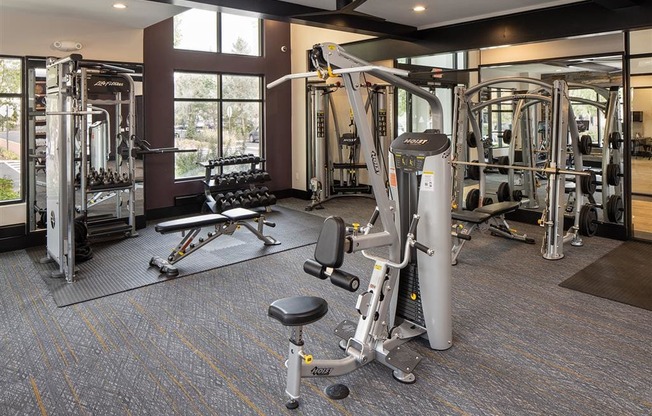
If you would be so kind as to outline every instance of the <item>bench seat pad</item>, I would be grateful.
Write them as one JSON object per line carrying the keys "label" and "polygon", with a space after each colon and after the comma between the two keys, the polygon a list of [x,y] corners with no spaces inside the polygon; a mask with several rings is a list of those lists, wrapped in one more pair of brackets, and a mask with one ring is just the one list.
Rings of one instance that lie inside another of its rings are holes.
{"label": "bench seat pad", "polygon": [[483,206],[475,209],[474,212],[477,212],[490,214],[491,217],[502,215],[510,212],[515,211],[520,207],[520,202],[514,201],[505,201]]}
{"label": "bench seat pad", "polygon": [[229,221],[229,218],[223,215],[217,214],[204,214],[206,215],[201,215],[178,219],[163,222],[156,225],[155,230],[160,233],[163,234],[179,231],[187,230],[224,223]]}
{"label": "bench seat pad", "polygon": [[238,221],[250,219],[257,218],[261,216],[261,214],[255,211],[250,210],[243,208],[233,208],[235,209],[227,210],[220,214],[228,218],[233,221]]}
{"label": "bench seat pad", "polygon": [[491,216],[491,214],[474,211],[452,211],[452,218],[457,221],[468,222],[468,223],[479,224],[484,222],[488,220]]}

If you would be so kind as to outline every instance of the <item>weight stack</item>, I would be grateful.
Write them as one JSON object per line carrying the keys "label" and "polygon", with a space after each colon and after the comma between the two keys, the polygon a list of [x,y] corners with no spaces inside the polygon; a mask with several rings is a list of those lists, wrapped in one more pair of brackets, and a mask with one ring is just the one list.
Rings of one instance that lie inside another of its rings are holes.
{"label": "weight stack", "polygon": [[396,315],[418,325],[426,327],[421,301],[419,285],[418,272],[416,264],[408,264],[400,273],[399,291],[398,295],[397,304]]}

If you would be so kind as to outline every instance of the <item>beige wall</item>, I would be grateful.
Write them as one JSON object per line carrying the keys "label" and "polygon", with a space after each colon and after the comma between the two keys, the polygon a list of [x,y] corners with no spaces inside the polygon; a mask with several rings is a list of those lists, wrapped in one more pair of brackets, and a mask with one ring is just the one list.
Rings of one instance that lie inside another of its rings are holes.
{"label": "beige wall", "polygon": [[599,54],[622,53],[624,49],[624,42],[622,33],[614,33],[616,34],[597,35],[590,37],[585,37],[535,43],[487,49],[481,50],[481,64],[485,65],[502,64],[512,62],[540,61],[541,60],[565,57],[582,56],[586,56]]}
{"label": "beige wall", "polygon": [[0,54],[8,55],[45,57],[50,56],[64,56],[70,53],[56,50],[50,47],[55,40],[80,42],[84,47],[79,51],[85,59],[141,63],[143,55],[143,30],[111,25],[96,21],[59,16],[55,18],[4,9],[0,15]]}
{"label": "beige wall", "polygon": [[[292,81],[292,164],[293,168],[292,189],[306,190],[306,116],[306,87],[305,80],[301,79]],[[360,40],[369,39],[369,36],[292,24],[291,29],[291,49],[292,73],[307,72],[307,52],[315,44],[323,42],[332,42],[340,44]]]}
{"label": "beige wall", "polygon": [[643,111],[643,122],[636,122],[632,123],[632,133],[634,136],[637,132],[642,137],[652,137],[652,87],[646,88],[634,88],[632,91],[632,111]]}

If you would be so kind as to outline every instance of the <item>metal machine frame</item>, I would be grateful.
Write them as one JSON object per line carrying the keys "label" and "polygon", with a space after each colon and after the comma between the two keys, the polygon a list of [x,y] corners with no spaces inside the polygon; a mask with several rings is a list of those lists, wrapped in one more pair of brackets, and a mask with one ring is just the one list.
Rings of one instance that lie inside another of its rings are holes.
{"label": "metal machine frame", "polygon": [[[340,75],[348,94],[377,206],[373,217],[362,233],[354,233],[350,238],[348,252],[362,251],[366,258],[374,259],[375,263],[367,291],[360,295],[356,306],[362,312],[357,325],[342,323],[338,328],[348,327],[343,345],[348,357],[337,360],[318,360],[306,359],[301,340],[301,328],[293,327],[288,360],[287,393],[290,399],[287,407],[297,405],[301,377],[344,375],[374,360],[391,368],[396,379],[407,383],[414,382],[413,368],[421,360],[406,348],[401,348],[401,358],[396,357],[398,347],[416,336],[426,336],[432,349],[444,350],[452,346],[450,235],[451,224],[450,207],[450,144],[446,138],[447,148],[424,164],[422,186],[432,193],[436,202],[427,207],[419,205],[419,209],[425,210],[423,221],[418,221],[409,216],[408,203],[403,207],[396,187],[397,173],[392,171],[393,161],[390,155],[390,179],[392,200],[388,194],[371,127],[367,119],[365,104],[360,89],[365,87],[360,73],[365,72],[424,99],[431,105],[434,131],[441,131],[443,118],[441,105],[437,97],[395,75],[406,75],[405,71],[371,65],[347,53],[333,42],[314,45],[311,57],[321,76]],[[423,300],[425,326],[396,316],[399,287],[399,270],[407,265],[413,255],[413,248],[420,249],[417,253],[421,277],[419,295]],[[313,77],[314,73],[287,75],[269,84],[268,89],[290,79]],[[388,258],[384,259],[365,252],[368,248],[388,247]],[[370,233],[374,221],[380,216],[385,231]],[[432,249],[414,241],[415,230]],[[400,250],[404,247],[403,258]]]}
{"label": "metal machine frame", "polygon": [[[105,191],[114,191],[116,202],[116,217],[121,224],[109,227],[105,226],[97,235],[119,233],[128,236],[136,236],[135,205],[135,181],[133,143],[136,124],[134,83],[129,70],[83,61],[81,55],[75,54],[59,59],[49,58],[46,67],[46,82],[47,94],[46,115],[48,130],[46,159],[47,225],[47,256],[43,261],[56,261],[59,265],[59,270],[53,273],[53,277],[64,277],[69,282],[75,281],[75,221],[77,216],[88,225],[88,214],[89,203],[86,193],[97,191],[86,182],[89,169],[89,115],[104,114],[110,124],[107,111],[96,106],[115,106],[116,153],[116,173],[128,176],[128,182],[112,187],[106,187]],[[111,76],[106,85],[108,92],[114,91],[115,99],[92,100],[88,97],[89,80],[93,76]],[[129,93],[125,99],[119,89],[112,90],[110,84],[118,78],[127,85]],[[126,145],[127,170],[122,170],[122,156],[117,144],[120,137]],[[128,106],[126,124],[121,126],[123,104]],[[123,205],[118,194],[124,191],[128,193],[127,202]],[[107,148],[106,142],[101,148]],[[125,209],[127,215],[121,215]]]}

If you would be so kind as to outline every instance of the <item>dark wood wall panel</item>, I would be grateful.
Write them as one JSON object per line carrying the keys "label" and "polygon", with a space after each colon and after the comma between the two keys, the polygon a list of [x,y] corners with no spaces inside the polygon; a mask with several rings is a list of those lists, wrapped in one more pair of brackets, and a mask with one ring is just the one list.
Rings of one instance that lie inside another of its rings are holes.
{"label": "dark wood wall panel", "polygon": [[[173,49],[173,18],[144,29],[144,76],[145,126],[146,138],[153,147],[174,147],[174,91],[173,74],[175,70],[264,75],[266,84],[290,72],[290,53],[281,51],[282,46],[290,47],[290,29],[287,23],[263,20],[263,57],[240,56],[180,50]],[[266,167],[273,179],[267,186],[272,190],[285,190],[291,188],[291,91],[289,83],[269,91],[265,90],[266,99],[264,110],[265,141],[264,154],[267,160]],[[145,211],[159,210],[174,206],[175,197],[204,192],[202,184],[198,180],[174,182],[174,154],[160,154],[147,156],[145,166]]]}

